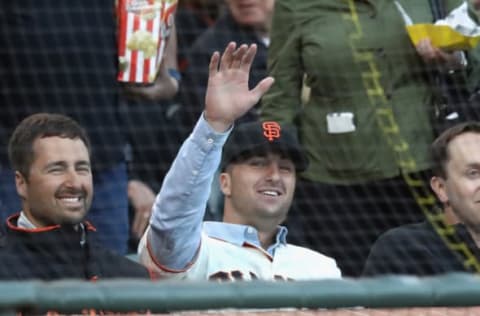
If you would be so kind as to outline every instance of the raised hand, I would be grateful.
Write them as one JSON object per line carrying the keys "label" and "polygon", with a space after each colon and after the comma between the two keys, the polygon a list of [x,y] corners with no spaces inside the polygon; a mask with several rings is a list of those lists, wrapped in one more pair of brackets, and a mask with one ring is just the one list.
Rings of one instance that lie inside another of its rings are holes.
{"label": "raised hand", "polygon": [[239,118],[255,105],[259,100],[270,88],[274,81],[272,77],[267,77],[257,84],[257,86],[250,91],[248,85],[249,73],[257,48],[255,44],[248,46],[244,44],[237,48],[235,43],[231,42],[227,46],[221,57],[217,51],[212,55],[209,67],[209,77],[205,103],[205,118],[216,131],[221,132],[226,130]]}

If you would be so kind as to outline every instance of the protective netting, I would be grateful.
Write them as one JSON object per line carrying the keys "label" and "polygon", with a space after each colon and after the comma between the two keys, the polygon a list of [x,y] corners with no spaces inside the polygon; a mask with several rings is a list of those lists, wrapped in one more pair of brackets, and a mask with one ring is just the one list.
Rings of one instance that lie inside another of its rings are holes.
{"label": "protective netting", "polygon": [[[314,249],[335,258],[345,276],[361,276],[370,248],[381,234],[400,225],[426,221],[467,271],[480,272],[475,253],[454,228],[447,227],[429,183],[431,175],[426,151],[436,132],[430,119],[451,113],[444,105],[449,102],[470,106],[463,111],[471,118],[477,118],[471,106],[477,104],[474,77],[467,84],[456,76],[450,83],[448,92],[440,88],[445,82],[417,56],[395,6],[390,4],[376,8],[367,1],[332,1],[309,10],[307,5],[299,5],[298,21],[292,27],[288,1],[278,1],[269,39],[236,24],[226,1],[180,1],[176,14],[178,69],[182,76],[178,94],[166,100],[156,101],[131,100],[123,95],[124,86],[116,81],[119,68],[126,66],[118,57],[118,28],[114,1],[82,0],[46,1],[24,1],[0,4],[0,142],[1,146],[0,213],[2,217],[18,210],[18,200],[14,202],[13,174],[9,173],[5,145],[16,124],[28,114],[43,111],[65,113],[79,121],[92,138],[95,173],[127,159],[130,179],[140,179],[157,191],[183,139],[188,136],[203,108],[209,57],[214,51],[223,49],[229,41],[256,43],[259,47],[250,82],[252,87],[270,71],[278,81],[277,88],[239,122],[255,119],[275,119],[297,124],[300,138],[314,167],[299,177],[295,198],[287,223],[291,242]],[[221,221],[222,209],[220,189],[214,185],[206,217]],[[417,22],[432,22],[430,7],[411,2],[405,8]],[[305,30],[297,29],[298,25],[311,23],[308,13],[318,9],[319,16],[332,15]],[[310,36],[316,32],[332,33],[324,42],[316,42]],[[474,52],[470,53],[469,73],[475,74],[478,70]],[[393,32],[394,40],[386,36],[368,36],[375,29]],[[444,95],[435,108],[432,99],[442,93],[449,93],[446,100]],[[447,315],[447,310],[432,310],[425,315]],[[284,75],[289,81],[293,73],[297,80],[289,85],[281,81]],[[276,107],[283,100],[290,103],[292,109]],[[293,69],[278,68],[294,59]],[[297,55],[286,52],[304,45]],[[400,315],[413,315],[413,311],[394,311]],[[423,260],[406,255],[398,260]],[[376,25],[364,16],[376,17]],[[358,139],[352,136],[357,131],[363,135]],[[363,315],[361,310],[344,312]],[[137,240],[133,240],[130,251],[134,251]],[[312,132],[305,129],[307,125],[315,127]],[[373,311],[374,315],[381,315],[382,311]]]}

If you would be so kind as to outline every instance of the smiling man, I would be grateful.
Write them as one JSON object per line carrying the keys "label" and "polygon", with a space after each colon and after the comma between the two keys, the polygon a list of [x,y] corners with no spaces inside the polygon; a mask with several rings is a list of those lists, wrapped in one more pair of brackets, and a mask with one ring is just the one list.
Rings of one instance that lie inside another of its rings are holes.
{"label": "smiling man", "polygon": [[[165,179],[154,206],[150,226],[139,244],[139,253],[141,262],[161,277],[194,280],[250,280],[254,279],[273,280],[277,279],[290,280],[332,278],[340,278],[340,272],[333,259],[308,249],[288,244],[286,240],[287,229],[279,225],[285,220],[292,201],[296,180],[296,173],[305,169],[307,165],[306,157],[292,132],[275,122],[263,122],[247,123],[232,129],[234,121],[255,105],[273,82],[272,78],[265,78],[252,90],[248,90],[248,75],[256,50],[256,45],[241,45],[237,50],[235,43],[230,43],[221,57],[215,52],[211,59],[205,109],[192,133],[184,143]],[[222,172],[220,176],[220,186],[225,197],[223,222],[202,222],[213,178],[221,160]]]}
{"label": "smiling man", "polygon": [[110,251],[97,246],[91,241],[96,228],[83,220],[91,207],[93,192],[93,186],[90,157],[90,143],[84,130],[71,118],[58,114],[39,113],[27,117],[17,126],[10,139],[8,150],[10,159],[15,175],[16,188],[22,202],[22,211],[9,217],[6,224],[6,234],[0,238],[0,279],[33,279],[52,280],[66,278],[94,280],[101,278],[123,277],[128,278],[149,278],[148,271],[140,265]]}
{"label": "smiling man", "polygon": [[[88,150],[81,139],[72,139],[54,136],[36,139],[33,144],[33,153],[39,154],[32,162],[30,168],[15,173],[18,193],[24,202],[21,215],[23,219],[29,220],[36,227],[43,227],[58,224],[77,224],[81,222],[90,206],[92,199],[92,176]],[[19,164],[18,169],[24,169]],[[76,172],[75,176],[71,171]]]}
{"label": "smiling man", "polygon": [[221,190],[224,195],[224,222],[247,225],[257,228],[260,243],[265,250],[273,243],[280,224],[285,220],[293,198],[296,180],[296,172],[305,170],[307,163],[306,158],[292,131],[280,125],[276,122],[253,122],[240,125],[234,129],[223,148],[222,169],[219,180]]}
{"label": "smiling man", "polygon": [[431,154],[434,165],[433,174],[430,183],[446,215],[455,217],[456,224],[448,228],[455,233],[454,240],[450,239],[450,248],[429,222],[406,225],[390,230],[380,237],[373,246],[365,266],[364,275],[368,276],[384,274],[396,274],[433,275],[456,271],[478,272],[480,265],[480,122],[466,122],[454,126],[444,131],[433,143],[431,149]]}

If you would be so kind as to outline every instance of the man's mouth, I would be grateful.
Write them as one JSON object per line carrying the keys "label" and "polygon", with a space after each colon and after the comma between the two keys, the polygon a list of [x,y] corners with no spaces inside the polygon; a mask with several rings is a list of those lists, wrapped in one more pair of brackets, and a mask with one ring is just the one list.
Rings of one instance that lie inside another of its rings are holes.
{"label": "man's mouth", "polygon": [[78,208],[83,207],[84,203],[83,204],[84,198],[84,196],[83,195],[79,195],[77,196],[71,196],[57,197],[57,200],[64,206],[68,208]]}
{"label": "man's mouth", "polygon": [[259,193],[267,196],[276,197],[281,195],[283,194],[279,191],[275,190],[261,190],[263,191],[259,191]]}
{"label": "man's mouth", "polygon": [[73,203],[78,202],[83,198],[79,197],[63,197],[65,198],[61,198],[59,199],[67,203]]}

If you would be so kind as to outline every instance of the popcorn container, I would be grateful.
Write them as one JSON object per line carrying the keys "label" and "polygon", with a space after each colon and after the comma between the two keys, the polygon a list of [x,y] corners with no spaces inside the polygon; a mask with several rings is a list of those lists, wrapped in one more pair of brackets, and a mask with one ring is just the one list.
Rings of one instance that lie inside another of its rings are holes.
{"label": "popcorn container", "polygon": [[154,82],[164,55],[165,48],[167,40],[174,22],[174,15],[177,5],[177,0],[118,0],[117,5],[118,37],[118,61],[119,65],[118,70],[117,80],[121,82],[139,83],[148,84]]}

